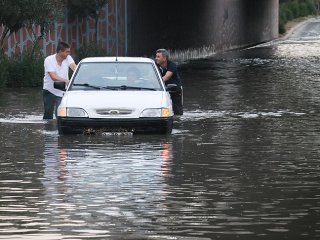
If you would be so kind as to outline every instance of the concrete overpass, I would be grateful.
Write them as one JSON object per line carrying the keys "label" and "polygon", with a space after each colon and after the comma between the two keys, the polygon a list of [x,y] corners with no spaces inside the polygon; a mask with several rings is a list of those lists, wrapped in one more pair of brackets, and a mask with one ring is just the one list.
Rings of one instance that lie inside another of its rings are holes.
{"label": "concrete overpass", "polygon": [[[97,44],[103,48],[111,55],[147,56],[151,56],[156,48],[166,48],[176,51],[185,52],[205,48],[205,51],[214,52],[252,45],[278,38],[278,22],[279,0],[109,0],[107,5],[101,11],[97,29],[98,35]],[[94,19],[90,18],[66,17],[55,22],[54,27],[47,32],[45,38],[40,40],[39,44],[42,48],[43,54],[48,55],[53,54],[59,41],[66,41],[71,44],[72,54],[83,45],[95,42],[96,31]],[[16,33],[11,34],[6,41],[5,52],[9,55],[22,53],[27,49],[33,46],[34,40],[41,34],[40,27],[36,27],[32,30],[25,27]],[[0,25],[0,37],[3,29]]]}
{"label": "concrete overpass", "polygon": [[279,0],[164,0],[160,1],[150,0],[132,0],[127,2],[127,26],[126,33],[127,55],[148,55],[153,53],[156,48],[164,48],[182,51],[189,49],[196,49],[204,47],[214,48],[215,52],[252,45],[278,38],[278,22]]}

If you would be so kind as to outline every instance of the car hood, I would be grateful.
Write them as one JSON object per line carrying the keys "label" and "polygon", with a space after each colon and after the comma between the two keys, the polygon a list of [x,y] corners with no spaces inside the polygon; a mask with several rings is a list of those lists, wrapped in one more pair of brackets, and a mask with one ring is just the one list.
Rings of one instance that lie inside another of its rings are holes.
{"label": "car hood", "polygon": [[115,117],[115,115],[123,115],[123,117],[134,117],[139,116],[144,109],[151,108],[157,108],[168,107],[172,104],[168,102],[168,100],[165,91],[131,91],[125,90],[127,91],[68,91],[65,95],[62,104],[67,107],[82,108],[88,113],[89,117]]}

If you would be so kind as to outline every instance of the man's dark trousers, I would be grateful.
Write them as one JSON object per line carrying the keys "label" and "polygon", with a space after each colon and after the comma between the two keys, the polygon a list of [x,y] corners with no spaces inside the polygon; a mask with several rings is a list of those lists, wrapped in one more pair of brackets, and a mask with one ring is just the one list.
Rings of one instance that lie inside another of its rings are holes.
{"label": "man's dark trousers", "polygon": [[62,98],[63,97],[59,97],[44,89],[43,92],[44,111],[43,119],[53,119],[53,113],[55,109],[55,115],[57,115],[57,109],[61,102]]}

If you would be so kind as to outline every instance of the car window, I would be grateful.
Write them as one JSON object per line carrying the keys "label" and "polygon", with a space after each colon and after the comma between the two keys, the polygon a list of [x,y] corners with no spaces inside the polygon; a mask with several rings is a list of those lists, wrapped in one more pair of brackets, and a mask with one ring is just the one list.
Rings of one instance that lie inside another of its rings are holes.
{"label": "car window", "polygon": [[156,90],[162,90],[161,80],[158,76],[155,68],[153,64],[149,63],[100,63],[81,63],[75,75],[71,86],[69,90],[80,90],[107,89],[116,89],[113,87],[126,86],[126,88],[120,88],[125,89],[140,90],[144,88],[148,88]]}

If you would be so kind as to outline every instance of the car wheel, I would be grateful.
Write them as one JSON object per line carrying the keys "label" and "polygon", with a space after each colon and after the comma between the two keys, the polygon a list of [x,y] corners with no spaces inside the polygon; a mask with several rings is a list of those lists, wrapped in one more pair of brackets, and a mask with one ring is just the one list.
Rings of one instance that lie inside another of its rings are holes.
{"label": "car wheel", "polygon": [[172,132],[172,124],[171,127],[168,127],[165,132],[165,134],[171,134]]}
{"label": "car wheel", "polygon": [[173,125],[173,121],[169,121],[169,122],[166,127],[164,127],[160,133],[163,134],[171,134],[172,133]]}
{"label": "car wheel", "polygon": [[73,133],[72,129],[68,128],[70,127],[65,127],[61,126],[61,122],[58,120],[57,119],[57,123],[58,131],[59,135],[64,135],[71,134]]}

